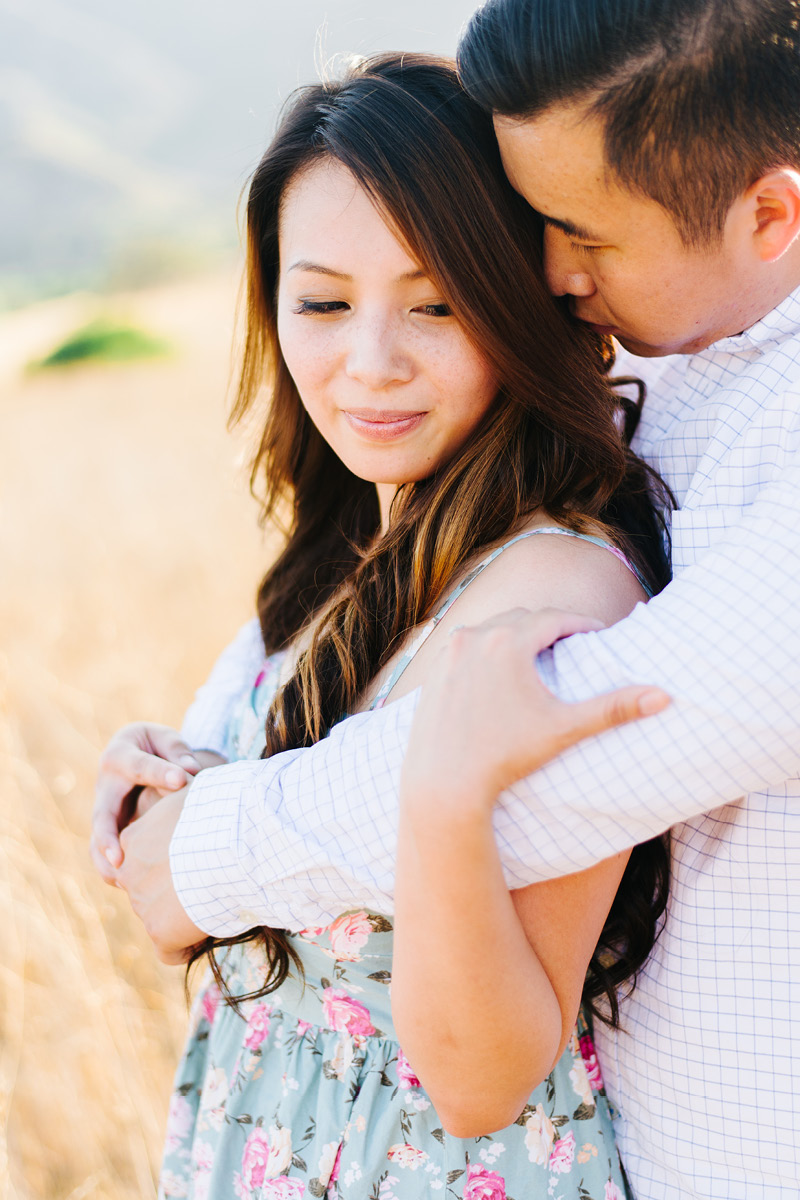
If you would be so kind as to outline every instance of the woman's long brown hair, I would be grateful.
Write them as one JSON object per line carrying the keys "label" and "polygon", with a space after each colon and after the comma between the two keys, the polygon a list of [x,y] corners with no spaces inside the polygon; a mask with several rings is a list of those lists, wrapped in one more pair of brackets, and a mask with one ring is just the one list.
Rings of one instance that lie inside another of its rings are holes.
{"label": "woman's long brown hair", "polygon": [[[540,220],[505,180],[490,119],[465,94],[449,61],[420,55],[387,55],[365,61],[337,82],[308,87],[297,94],[252,179],[247,206],[247,332],[234,421],[251,412],[266,385],[271,398],[251,477],[266,521],[287,509],[291,518],[284,550],[259,587],[258,610],[267,653],[287,647],[310,624],[310,639],[292,677],[275,698],[267,720],[265,756],[315,743],[359,701],[411,629],[424,620],[479,551],[514,531],[537,509],[577,531],[604,525],[657,591],[669,578],[662,524],[652,497],[665,503],[665,491],[625,444],[623,405],[608,381],[609,349],[548,294],[542,269]],[[276,319],[281,205],[288,186],[303,169],[327,158],[349,169],[431,279],[499,380],[497,397],[481,424],[453,460],[443,464],[428,478],[401,488],[393,503],[389,528],[381,537],[376,487],[351,473],[321,437],[304,408],[280,351]],[[605,994],[616,1013],[615,984],[633,976],[652,946],[666,894],[665,853],[660,841],[647,851],[652,866],[638,869],[633,892],[623,882],[616,911],[634,906],[639,924],[613,928],[614,950],[596,963],[585,999]],[[212,949],[257,938],[265,948],[264,986],[235,1002],[272,992],[299,961],[284,932],[261,929],[206,944],[218,982],[223,983]]]}

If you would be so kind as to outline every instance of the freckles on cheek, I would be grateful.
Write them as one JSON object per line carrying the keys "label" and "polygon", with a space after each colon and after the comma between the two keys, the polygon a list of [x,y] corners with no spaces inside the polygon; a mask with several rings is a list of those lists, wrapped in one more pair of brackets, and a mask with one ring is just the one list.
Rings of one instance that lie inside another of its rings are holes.
{"label": "freckles on cheek", "polygon": [[284,325],[279,324],[278,328],[280,348],[289,371],[300,391],[304,383],[312,383],[322,372],[327,357],[317,338],[309,337],[306,330],[297,327],[291,320]]}

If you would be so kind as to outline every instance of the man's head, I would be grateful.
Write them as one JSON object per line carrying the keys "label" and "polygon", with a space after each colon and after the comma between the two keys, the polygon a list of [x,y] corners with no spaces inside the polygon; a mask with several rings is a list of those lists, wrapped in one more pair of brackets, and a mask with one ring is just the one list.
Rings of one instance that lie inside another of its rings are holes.
{"label": "man's head", "polygon": [[467,91],[493,113],[502,153],[512,183],[546,219],[546,266],[552,291],[571,295],[576,316],[614,332],[633,351],[646,355],[693,351],[753,324],[800,283],[800,3],[796,0],[490,0],[474,15],[460,46],[459,65]]}

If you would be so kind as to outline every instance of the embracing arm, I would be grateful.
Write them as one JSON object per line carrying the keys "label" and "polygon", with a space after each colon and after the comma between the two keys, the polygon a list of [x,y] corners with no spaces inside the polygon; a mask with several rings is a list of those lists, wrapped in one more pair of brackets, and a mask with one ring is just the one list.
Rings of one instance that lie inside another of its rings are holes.
{"label": "embracing arm", "polygon": [[[609,630],[570,639],[556,648],[554,681],[567,700],[635,681],[657,683],[673,698],[669,710],[641,725],[627,725],[582,743],[504,793],[493,818],[507,884],[515,887],[579,870],[712,808],[800,774],[800,468],[794,468],[764,490],[743,517],[657,597]],[[400,773],[417,697],[409,696],[375,713],[350,718],[314,747],[256,763],[234,764],[204,773],[192,786],[173,846],[173,869],[179,895],[199,926],[219,935],[238,933],[256,922],[293,928],[324,923],[353,904],[391,910]],[[531,722],[531,739],[545,731]]]}
{"label": "embracing arm", "polygon": [[[672,705],[654,721],[613,731],[573,748],[507,792],[496,812],[496,828],[509,883],[520,885],[575,870],[752,792],[763,792],[800,774],[800,465],[764,490],[743,517],[650,603],[604,633],[560,643],[543,669],[545,681],[555,680],[559,694],[569,701],[628,680],[644,670],[671,695]],[[678,513],[681,539],[709,537],[703,511]]]}

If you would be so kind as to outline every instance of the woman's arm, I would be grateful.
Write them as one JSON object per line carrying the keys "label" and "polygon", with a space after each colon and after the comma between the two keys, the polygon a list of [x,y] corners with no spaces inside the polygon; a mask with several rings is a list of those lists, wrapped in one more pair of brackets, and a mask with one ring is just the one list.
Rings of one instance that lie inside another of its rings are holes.
{"label": "woman's arm", "polygon": [[[579,874],[509,893],[504,880],[492,828],[492,801],[510,780],[476,780],[469,749],[490,712],[495,726],[507,724],[512,745],[520,738],[513,728],[517,716],[505,698],[509,691],[508,654],[488,643],[479,695],[466,677],[458,681],[460,645],[472,636],[465,630],[454,634],[426,686],[410,740],[402,787],[397,870],[392,998],[395,1022],[403,1049],[432,1099],[445,1128],[456,1136],[475,1136],[504,1127],[516,1119],[532,1089],[550,1072],[569,1039],[577,1014],[586,970],[628,859],[628,851]],[[566,601],[593,608],[606,621],[623,616],[641,594],[630,580],[578,544],[564,557],[553,546],[505,565],[503,580],[487,580],[482,595],[472,597],[487,617],[492,604],[551,597],[553,571],[558,573]],[[521,644],[512,657],[519,663],[520,686],[530,674],[530,655]],[[498,642],[515,635],[507,626],[491,634]],[[439,785],[434,792],[429,785],[433,761]],[[505,664],[493,676],[494,659]],[[530,578],[531,561],[536,562],[535,581]]]}

